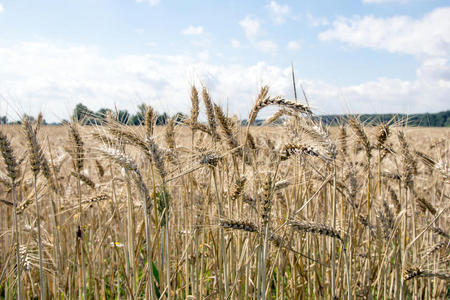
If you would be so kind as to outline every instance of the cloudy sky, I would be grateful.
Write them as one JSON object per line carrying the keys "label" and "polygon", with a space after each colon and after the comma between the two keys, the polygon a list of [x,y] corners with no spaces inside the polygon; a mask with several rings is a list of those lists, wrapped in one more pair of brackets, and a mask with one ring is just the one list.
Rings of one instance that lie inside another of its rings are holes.
{"label": "cloudy sky", "polygon": [[50,0],[46,1],[0,0],[0,114],[14,118],[23,113],[36,114],[41,110],[49,122],[67,118],[77,103],[81,102],[94,110],[105,107],[134,110],[138,104],[145,102],[162,112],[190,111],[189,88],[191,84],[206,85],[215,101],[245,119],[261,84],[269,84],[272,94],[293,98],[290,65],[294,64],[298,88],[302,85],[316,114],[342,113],[435,112],[450,109],[450,7],[448,1],[420,0],[291,1],[235,0],[228,1],[120,0]]}

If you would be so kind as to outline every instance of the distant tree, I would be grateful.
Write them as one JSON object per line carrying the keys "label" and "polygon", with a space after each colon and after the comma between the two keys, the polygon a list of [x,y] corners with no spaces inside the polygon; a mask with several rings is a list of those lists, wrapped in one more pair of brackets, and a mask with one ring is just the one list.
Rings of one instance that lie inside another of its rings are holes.
{"label": "distant tree", "polygon": [[110,113],[111,111],[111,110],[106,108],[102,108],[100,109],[95,113],[96,117],[100,119],[104,119],[109,111]]}
{"label": "distant tree", "polygon": [[142,113],[138,112],[136,114],[132,115],[131,116],[128,122],[129,125],[133,125],[135,126],[142,125],[144,122],[144,118]]}
{"label": "distant tree", "polygon": [[123,124],[128,124],[129,118],[130,120],[130,115],[128,111],[126,110],[119,110],[118,115],[118,121]]}
{"label": "distant tree", "polygon": [[179,112],[177,113],[176,113],[174,117],[175,123],[182,123],[183,121],[184,120],[188,118],[187,115],[184,114],[180,112]]}
{"label": "distant tree", "polygon": [[92,113],[86,106],[81,103],[80,103],[76,105],[76,106],[73,113],[72,118],[73,121],[82,122],[86,116],[87,114]]}
{"label": "distant tree", "polygon": [[75,106],[74,113],[73,112],[72,120],[80,123],[84,125],[95,125],[99,124],[99,120],[96,114],[86,106],[81,103],[80,103]]}
{"label": "distant tree", "polygon": [[8,122],[7,116],[1,116],[0,119],[0,124],[7,124]]}
{"label": "distant tree", "polygon": [[[32,122],[36,121],[35,120],[35,117],[32,116],[27,114],[23,114],[22,118],[20,119],[22,119],[26,118]],[[21,121],[17,122],[20,124],[21,124]]]}
{"label": "distant tree", "polygon": [[147,109],[147,105],[144,103],[143,103],[139,105],[138,106],[139,114],[140,112],[143,116],[144,115]]}
{"label": "distant tree", "polygon": [[156,125],[166,125],[167,123],[168,117],[167,113],[163,113],[158,116],[156,121]]}
{"label": "distant tree", "polygon": [[138,106],[138,112],[136,112],[136,114],[131,115],[128,123],[129,125],[133,125],[137,126],[138,125],[142,125],[144,122],[144,117],[147,107],[144,103],[139,105]]}

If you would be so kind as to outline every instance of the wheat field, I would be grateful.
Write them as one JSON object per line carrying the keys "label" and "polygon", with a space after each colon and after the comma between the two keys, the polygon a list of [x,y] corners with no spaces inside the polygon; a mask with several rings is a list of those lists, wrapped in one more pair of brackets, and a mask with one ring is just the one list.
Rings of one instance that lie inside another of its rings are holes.
{"label": "wheat field", "polygon": [[0,130],[2,161],[0,182],[0,299],[330,299],[443,299],[450,296],[449,142],[450,128],[404,128],[400,119],[377,126],[360,123],[357,118],[345,117],[340,127],[328,127],[321,124],[306,105],[270,95],[267,87],[262,88],[248,117],[251,124],[268,105],[281,108],[260,127],[243,126],[235,116],[227,116],[204,89],[193,89],[190,97],[192,108],[190,116],[181,122],[170,120],[166,126],[155,126],[156,112],[148,106],[143,126],[127,126],[119,123],[114,113],[107,114],[99,126],[86,126],[73,122],[58,126],[41,126],[40,120],[22,119],[22,125],[3,125]]}

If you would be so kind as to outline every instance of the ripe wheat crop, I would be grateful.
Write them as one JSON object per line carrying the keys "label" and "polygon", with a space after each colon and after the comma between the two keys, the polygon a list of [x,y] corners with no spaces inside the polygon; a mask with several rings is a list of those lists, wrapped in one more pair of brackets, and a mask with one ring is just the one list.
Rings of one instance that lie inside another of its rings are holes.
{"label": "ripe wheat crop", "polygon": [[[115,113],[108,113],[93,127],[74,122],[58,126],[41,126],[42,116],[35,121],[24,117],[21,126],[5,125],[0,128],[0,147],[2,158],[0,169],[0,298],[9,299],[230,299],[435,299],[449,297],[450,231],[449,210],[450,157],[448,129],[404,128],[399,120],[377,126],[369,126],[352,117],[343,118],[340,127],[328,127],[322,124],[307,105],[270,94],[266,85],[257,96],[245,127],[236,117],[227,115],[205,88],[199,91],[193,86],[190,95],[192,106],[190,117],[183,120],[171,119],[166,126],[155,126],[156,112],[148,106],[143,126],[127,126],[118,121]],[[280,108],[259,128],[251,124],[268,105]],[[207,114],[199,115],[203,105]]]}

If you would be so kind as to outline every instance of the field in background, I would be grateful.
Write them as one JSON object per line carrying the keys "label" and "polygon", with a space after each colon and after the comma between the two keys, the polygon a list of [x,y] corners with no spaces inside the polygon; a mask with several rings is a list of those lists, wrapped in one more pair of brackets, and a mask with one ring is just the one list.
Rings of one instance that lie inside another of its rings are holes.
{"label": "field in background", "polygon": [[[240,127],[236,119],[225,117],[219,107],[208,106],[208,95],[204,94],[209,123],[197,123],[194,98],[192,117],[184,124],[169,122],[168,126],[153,126],[152,109],[146,116],[146,125],[138,127],[119,124],[111,114],[103,126],[41,126],[31,121],[28,139],[20,125],[2,126],[1,131],[11,143],[11,147],[2,142],[3,158],[12,150],[16,160],[16,166],[7,161],[2,165],[0,202],[0,297],[8,299],[42,297],[53,298],[204,299],[298,299],[317,298],[358,299],[371,296],[380,299],[406,298],[433,299],[449,297],[449,192],[449,128],[407,128],[392,126],[364,127],[354,118],[346,126],[326,128],[314,121],[298,106],[286,101],[276,103],[260,100],[252,111],[256,114],[265,105],[278,104],[289,112],[286,122],[282,126]],[[19,171],[12,185],[10,170],[13,166]],[[17,227],[14,226],[13,203],[17,203]],[[41,161],[39,173],[32,173],[37,161]],[[33,146],[43,149],[36,152],[33,160]],[[35,143],[31,142],[35,132],[37,136]]]}

